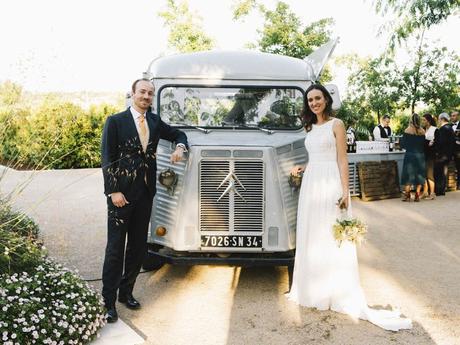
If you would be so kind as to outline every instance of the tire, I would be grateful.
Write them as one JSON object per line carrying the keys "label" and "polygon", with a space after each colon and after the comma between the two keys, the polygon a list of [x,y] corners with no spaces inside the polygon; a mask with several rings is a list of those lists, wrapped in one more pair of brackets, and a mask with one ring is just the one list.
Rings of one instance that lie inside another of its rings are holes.
{"label": "tire", "polygon": [[148,247],[148,249],[143,262],[142,267],[145,271],[151,271],[160,269],[164,264],[163,260],[159,257],[153,254],[152,252],[158,252],[161,247],[161,246],[154,244],[150,244],[149,242]]}

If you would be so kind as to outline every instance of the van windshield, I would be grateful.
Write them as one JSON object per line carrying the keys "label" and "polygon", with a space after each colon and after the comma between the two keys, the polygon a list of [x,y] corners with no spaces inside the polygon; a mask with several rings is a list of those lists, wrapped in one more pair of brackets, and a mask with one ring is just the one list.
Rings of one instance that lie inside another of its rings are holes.
{"label": "van windshield", "polygon": [[159,112],[162,120],[172,125],[208,127],[237,127],[246,128],[255,126],[270,129],[297,129],[301,127],[300,115],[302,107],[303,95],[299,89],[291,88],[220,87],[194,87],[174,86],[161,89],[159,97]]}

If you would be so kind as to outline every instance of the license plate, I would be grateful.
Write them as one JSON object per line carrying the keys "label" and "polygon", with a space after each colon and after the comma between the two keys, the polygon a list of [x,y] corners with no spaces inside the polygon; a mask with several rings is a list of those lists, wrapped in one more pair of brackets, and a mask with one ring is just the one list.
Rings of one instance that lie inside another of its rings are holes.
{"label": "license plate", "polygon": [[201,247],[212,247],[235,248],[262,248],[262,236],[235,235],[201,235]]}

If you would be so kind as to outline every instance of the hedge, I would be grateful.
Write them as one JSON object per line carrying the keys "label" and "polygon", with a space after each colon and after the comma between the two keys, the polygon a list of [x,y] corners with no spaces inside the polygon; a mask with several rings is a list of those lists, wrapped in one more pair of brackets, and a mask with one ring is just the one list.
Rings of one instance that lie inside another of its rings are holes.
{"label": "hedge", "polygon": [[100,142],[103,126],[107,116],[118,111],[115,106],[106,104],[90,107],[89,111],[69,102],[61,102],[57,100],[47,100],[36,108],[32,108],[17,106],[9,106],[0,108],[0,121],[3,125],[0,131],[0,161],[4,164],[21,168],[48,169],[91,168],[100,166]]}

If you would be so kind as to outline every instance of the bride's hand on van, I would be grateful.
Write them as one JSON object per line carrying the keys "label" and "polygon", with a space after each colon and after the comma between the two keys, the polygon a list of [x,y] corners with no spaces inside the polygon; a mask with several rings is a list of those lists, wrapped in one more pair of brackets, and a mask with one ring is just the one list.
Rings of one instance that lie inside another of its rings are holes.
{"label": "bride's hand on van", "polygon": [[305,168],[301,166],[294,166],[296,167],[292,168],[290,173],[295,176],[304,172],[305,170]]}

